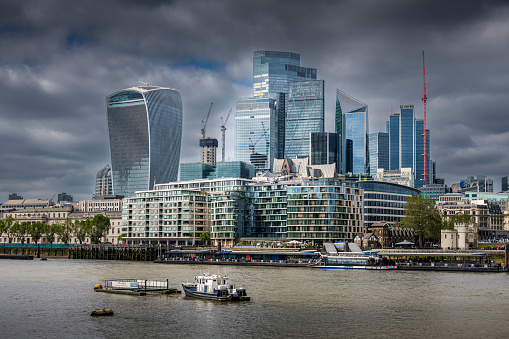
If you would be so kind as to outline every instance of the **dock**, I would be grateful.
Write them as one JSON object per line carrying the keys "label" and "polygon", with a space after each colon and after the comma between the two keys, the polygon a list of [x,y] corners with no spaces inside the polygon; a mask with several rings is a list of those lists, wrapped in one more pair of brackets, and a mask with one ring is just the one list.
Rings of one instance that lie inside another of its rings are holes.
{"label": "dock", "polygon": [[34,256],[32,255],[6,255],[2,254],[1,256],[0,254],[0,259],[4,259],[25,260],[33,260],[34,258]]}
{"label": "dock", "polygon": [[98,292],[127,295],[142,296],[160,294],[176,294],[181,292],[176,288],[170,288],[168,284],[168,280],[159,280],[125,279],[117,279],[113,280],[106,280],[104,286],[98,285],[94,286],[94,291]]}

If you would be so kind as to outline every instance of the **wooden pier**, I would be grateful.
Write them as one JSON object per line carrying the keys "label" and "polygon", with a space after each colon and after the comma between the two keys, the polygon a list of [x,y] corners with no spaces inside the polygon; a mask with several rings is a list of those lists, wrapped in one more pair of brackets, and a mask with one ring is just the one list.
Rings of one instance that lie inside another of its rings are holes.
{"label": "wooden pier", "polygon": [[159,249],[155,247],[117,246],[103,246],[99,245],[97,246],[82,246],[70,247],[68,257],[70,259],[82,259],[105,260],[117,260],[140,261],[154,261],[158,256]]}

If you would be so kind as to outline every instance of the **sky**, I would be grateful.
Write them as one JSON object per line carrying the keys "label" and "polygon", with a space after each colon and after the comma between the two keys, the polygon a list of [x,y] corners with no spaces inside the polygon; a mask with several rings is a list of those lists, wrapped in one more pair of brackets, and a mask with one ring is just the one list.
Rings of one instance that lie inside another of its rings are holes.
{"label": "sky", "polygon": [[[505,1],[434,0],[270,1],[208,0],[160,1],[127,1],[1,0],[0,8],[0,202],[6,202],[9,193],[17,193],[25,198],[49,199],[62,192],[72,195],[75,201],[91,199],[98,170],[110,163],[105,97],[113,92],[145,83],[177,89],[183,100],[183,130],[181,162],[200,162],[199,138],[202,120],[213,102],[213,107],[207,126],[207,136],[221,138],[220,117],[235,109],[235,99],[252,96],[252,57],[255,50],[289,51],[301,54],[301,66],[317,68],[319,79],[325,80],[326,132],[334,132],[335,93],[338,88],[369,105],[369,132],[384,131],[389,114],[399,112],[399,105],[414,104],[417,118],[423,118],[423,50],[425,54],[427,97],[427,122],[431,139],[431,158],[437,162],[437,177],[445,178],[448,185],[472,175],[486,175],[494,180],[495,191],[500,190],[500,177],[509,175],[509,158],[502,155],[509,142],[508,96],[509,92],[509,4]],[[226,133],[226,158],[234,161],[234,120],[230,116]]]}

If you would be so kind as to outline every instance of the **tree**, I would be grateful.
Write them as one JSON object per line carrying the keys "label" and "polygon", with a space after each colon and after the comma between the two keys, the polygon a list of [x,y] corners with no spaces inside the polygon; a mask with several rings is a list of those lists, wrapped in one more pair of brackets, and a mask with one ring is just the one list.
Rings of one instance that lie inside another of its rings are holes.
{"label": "tree", "polygon": [[413,227],[419,237],[419,245],[422,246],[424,240],[439,239],[441,238],[440,232],[443,225],[440,213],[433,199],[425,198],[420,194],[406,199],[405,210],[405,217],[401,222],[401,226],[406,227]]}
{"label": "tree", "polygon": [[36,222],[30,225],[29,233],[31,236],[33,241],[37,244],[38,244],[41,237],[44,233],[46,229],[46,224],[45,224],[41,222]]}
{"label": "tree", "polygon": [[45,229],[46,237],[47,240],[50,244],[51,247],[53,243],[56,239],[56,235],[61,227],[60,223],[58,222],[53,223],[48,225],[45,225]]}
{"label": "tree", "polygon": [[[23,229],[22,231],[21,226],[21,224],[17,222],[15,222],[12,226],[10,230],[13,236],[13,240],[15,240],[16,242],[19,242],[22,236]],[[16,241],[16,238],[18,240]]]}
{"label": "tree", "polygon": [[68,244],[71,239],[71,237],[73,225],[72,221],[68,219],[66,219],[60,226],[57,232],[58,237],[60,242],[63,242],[64,244]]}
{"label": "tree", "polygon": [[12,241],[13,234],[14,234],[11,229],[15,221],[15,219],[11,216],[13,215],[8,215],[5,220],[3,224],[3,233],[5,233],[6,234],[8,238],[8,242],[11,243]]}
{"label": "tree", "polygon": [[454,215],[448,220],[444,220],[443,225],[443,229],[454,229],[454,224],[457,223],[471,223],[475,222],[475,218],[472,215],[468,214],[456,214],[458,215]]}
{"label": "tree", "polygon": [[29,232],[30,226],[29,222],[24,221],[20,223],[20,231],[21,243],[24,244],[27,236]]}
{"label": "tree", "polygon": [[98,214],[94,216],[94,218],[89,222],[92,226],[90,237],[91,237],[91,243],[96,244],[100,243],[102,238],[105,237],[111,226],[109,218],[101,214]]}
{"label": "tree", "polygon": [[207,245],[211,238],[210,236],[210,232],[203,232],[200,235],[201,242],[202,240],[206,246]]}
{"label": "tree", "polygon": [[89,225],[88,220],[75,220],[75,221],[72,228],[73,228],[73,234],[80,244],[84,243],[84,241],[87,236],[89,228]]}

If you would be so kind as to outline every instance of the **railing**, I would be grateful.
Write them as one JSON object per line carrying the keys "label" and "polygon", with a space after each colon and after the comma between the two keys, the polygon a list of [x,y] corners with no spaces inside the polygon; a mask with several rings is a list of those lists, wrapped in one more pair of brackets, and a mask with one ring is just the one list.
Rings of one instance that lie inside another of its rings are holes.
{"label": "railing", "polygon": [[105,284],[104,289],[120,290],[158,290],[169,289],[168,279],[160,281],[154,280],[127,279],[117,279],[113,280],[105,280]]}

